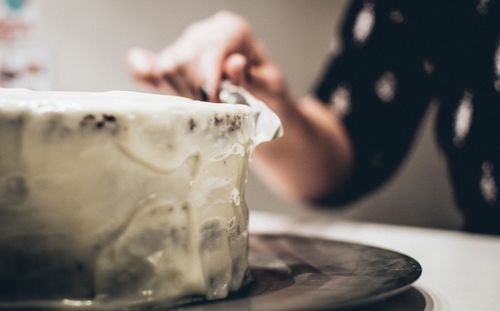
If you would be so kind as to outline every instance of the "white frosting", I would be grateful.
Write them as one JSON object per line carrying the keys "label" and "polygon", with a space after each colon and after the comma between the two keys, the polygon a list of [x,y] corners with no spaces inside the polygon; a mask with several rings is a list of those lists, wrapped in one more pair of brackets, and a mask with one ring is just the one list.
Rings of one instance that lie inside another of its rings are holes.
{"label": "white frosting", "polygon": [[230,111],[248,112],[248,107],[231,105],[230,109],[227,104],[216,104],[188,99],[183,97],[161,95],[146,93],[122,91],[94,92],[73,92],[49,91],[41,92],[31,91],[24,89],[0,89],[0,108],[5,111],[20,111],[28,109],[32,112],[39,113],[54,111],[71,111],[73,110],[95,112],[109,112],[138,113],[165,112],[174,110],[184,112],[192,112],[194,108],[198,114],[199,111],[226,112],[228,108]]}
{"label": "white frosting", "polygon": [[241,287],[247,268],[248,232],[248,213],[244,198],[244,188],[249,157],[254,146],[255,125],[254,121],[255,111],[247,106],[203,103],[181,98],[128,92],[84,93],[54,92],[35,92],[24,90],[0,90],[0,284],[17,284],[2,291],[1,304],[35,299],[59,301],[65,297],[69,305],[81,300],[88,300],[89,305],[126,304],[148,301],[168,301],[190,295],[203,295],[210,299],[222,298]]}

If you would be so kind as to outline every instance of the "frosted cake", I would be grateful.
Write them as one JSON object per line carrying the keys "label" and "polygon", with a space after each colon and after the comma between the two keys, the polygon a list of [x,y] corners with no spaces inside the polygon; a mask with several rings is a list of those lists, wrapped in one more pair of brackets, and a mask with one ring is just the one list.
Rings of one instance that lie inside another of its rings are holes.
{"label": "frosted cake", "polygon": [[3,89],[0,95],[0,305],[38,301],[80,306],[84,305],[133,304],[148,301],[172,301],[179,298],[196,295],[214,299],[223,298],[240,288],[247,272],[248,232],[248,211],[243,197],[249,157],[254,147],[255,111],[247,106],[198,102],[182,98],[129,92],[82,93],[60,92],[38,92]]}

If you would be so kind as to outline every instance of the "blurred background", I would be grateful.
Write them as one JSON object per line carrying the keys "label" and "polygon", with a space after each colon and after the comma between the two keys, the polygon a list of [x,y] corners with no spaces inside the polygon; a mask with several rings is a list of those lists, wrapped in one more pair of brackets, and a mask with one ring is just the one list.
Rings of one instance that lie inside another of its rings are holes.
{"label": "blurred background", "polygon": [[[116,89],[142,91],[132,81],[125,67],[124,56],[129,47],[139,46],[157,51],[174,40],[191,22],[208,16],[222,9],[231,10],[244,16],[249,21],[287,77],[293,91],[298,96],[305,94],[312,88],[328,56],[340,47],[335,38],[349,0],[276,0],[272,1],[222,0],[195,1],[143,0],[61,0],[41,1],[3,0],[8,7],[3,11],[17,18],[27,19],[32,25],[31,30],[18,38],[3,43],[0,50],[3,86],[18,86],[27,85],[32,88],[62,90],[91,91]],[[332,211],[316,210],[286,201],[272,194],[251,174],[248,185],[247,200],[251,209],[297,214],[306,217],[330,215],[336,218],[444,228],[459,228],[462,220],[454,204],[443,157],[435,145],[433,134],[434,111],[431,109],[417,137],[412,152],[394,178],[377,192],[340,210]],[[20,8],[23,3],[32,7]]]}

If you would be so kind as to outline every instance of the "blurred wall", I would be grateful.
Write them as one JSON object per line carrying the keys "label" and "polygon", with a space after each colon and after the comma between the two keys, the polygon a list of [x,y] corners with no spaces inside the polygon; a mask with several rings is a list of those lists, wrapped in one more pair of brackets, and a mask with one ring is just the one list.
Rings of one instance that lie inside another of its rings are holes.
{"label": "blurred wall", "polygon": [[[190,22],[207,16],[221,9],[228,9],[244,15],[254,27],[257,34],[262,37],[273,57],[286,74],[293,90],[298,95],[306,93],[312,86],[330,50],[332,36],[341,20],[347,1],[317,0],[277,0],[273,1],[219,0],[198,1],[136,0],[53,0],[41,1],[40,24],[37,41],[56,52],[57,66],[56,90],[140,90],[130,79],[124,65],[124,55],[129,47],[140,46],[155,50],[159,50],[177,37]],[[461,221],[452,201],[443,160],[437,150],[432,137],[432,121],[429,117],[418,138],[414,151],[396,177],[379,191],[341,211],[329,212],[333,217],[415,225],[456,228]],[[311,215],[312,211],[275,197],[252,176],[249,181],[247,199],[251,208],[307,215]]]}

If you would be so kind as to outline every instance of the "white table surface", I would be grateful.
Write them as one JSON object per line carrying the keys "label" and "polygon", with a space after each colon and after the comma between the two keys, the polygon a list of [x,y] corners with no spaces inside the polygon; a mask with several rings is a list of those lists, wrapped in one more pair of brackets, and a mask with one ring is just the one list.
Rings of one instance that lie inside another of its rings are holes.
{"label": "white table surface", "polygon": [[[422,265],[423,273],[419,280],[414,284],[416,289],[425,297],[425,310],[460,310],[489,311],[500,310],[500,237],[474,234],[452,231],[367,223],[336,221],[328,217],[293,218],[283,215],[252,211],[250,218],[250,229],[252,233],[289,233],[314,236],[352,242],[381,247],[403,253],[412,257]],[[382,310],[412,310],[409,305],[405,306],[404,298],[389,305],[384,305]]]}

